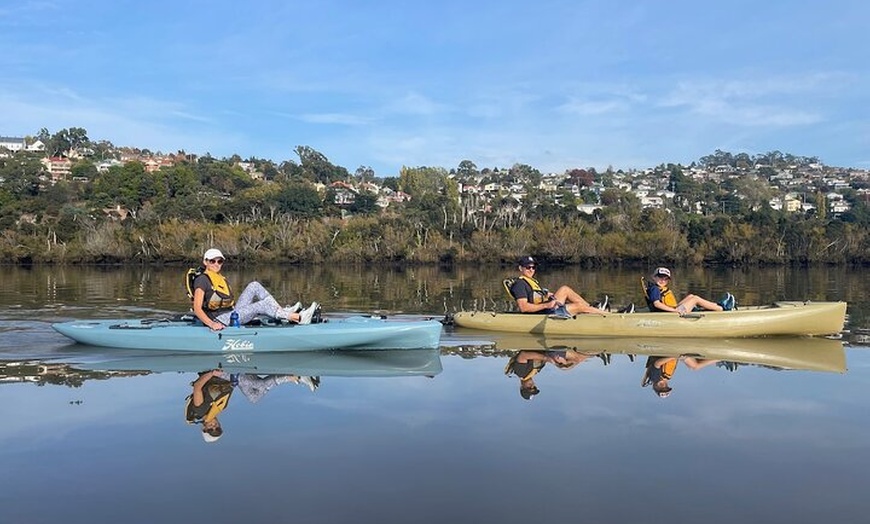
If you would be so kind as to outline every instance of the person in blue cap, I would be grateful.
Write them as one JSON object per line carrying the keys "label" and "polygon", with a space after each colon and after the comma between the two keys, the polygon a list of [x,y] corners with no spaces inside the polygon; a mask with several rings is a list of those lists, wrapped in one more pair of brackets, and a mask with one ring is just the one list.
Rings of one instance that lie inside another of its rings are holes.
{"label": "person in blue cap", "polygon": [[606,311],[590,304],[578,293],[567,285],[560,286],[555,292],[551,292],[539,284],[535,277],[538,262],[532,256],[523,256],[518,261],[519,277],[515,279],[510,286],[509,292],[514,299],[520,312],[529,313],[546,314],[563,318],[568,318],[581,313],[605,315]]}
{"label": "person in blue cap", "polygon": [[647,283],[644,291],[646,300],[651,312],[670,312],[677,313],[682,316],[697,309],[712,311],[729,311],[736,308],[736,300],[732,294],[727,293],[720,302],[716,303],[694,294],[689,294],[677,301],[676,295],[670,287],[671,277],[671,271],[665,267],[658,267],[653,273],[651,282]]}

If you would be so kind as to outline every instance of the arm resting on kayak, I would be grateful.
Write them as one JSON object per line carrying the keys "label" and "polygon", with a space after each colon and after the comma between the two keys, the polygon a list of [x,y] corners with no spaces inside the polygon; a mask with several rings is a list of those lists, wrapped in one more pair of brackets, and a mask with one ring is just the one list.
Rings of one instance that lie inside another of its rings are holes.
{"label": "arm resting on kayak", "polygon": [[205,293],[203,289],[198,288],[194,290],[193,304],[192,308],[195,315],[204,325],[214,330],[220,330],[225,327],[222,323],[211,319],[205,312],[203,309],[204,295]]}

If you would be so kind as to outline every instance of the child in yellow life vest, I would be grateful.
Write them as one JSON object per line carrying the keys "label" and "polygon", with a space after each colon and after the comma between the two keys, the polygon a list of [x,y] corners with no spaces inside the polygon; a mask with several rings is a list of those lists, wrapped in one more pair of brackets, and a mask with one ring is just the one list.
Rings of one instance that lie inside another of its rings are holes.
{"label": "child in yellow life vest", "polygon": [[674,293],[669,287],[671,280],[671,271],[665,267],[658,267],[652,275],[652,281],[646,285],[645,292],[647,303],[651,312],[670,312],[677,313],[681,316],[698,308],[710,311],[720,311],[733,309],[736,305],[733,295],[728,292],[720,304],[705,299],[691,293],[678,302]]}
{"label": "child in yellow life vest", "polygon": [[653,392],[660,398],[667,398],[673,389],[669,382],[676,370],[678,362],[682,361],[690,370],[698,370],[708,366],[713,365],[720,361],[712,359],[704,359],[692,356],[684,355],[679,357],[657,356],[651,356],[647,359],[644,373],[642,379],[641,386],[646,387],[652,385]]}

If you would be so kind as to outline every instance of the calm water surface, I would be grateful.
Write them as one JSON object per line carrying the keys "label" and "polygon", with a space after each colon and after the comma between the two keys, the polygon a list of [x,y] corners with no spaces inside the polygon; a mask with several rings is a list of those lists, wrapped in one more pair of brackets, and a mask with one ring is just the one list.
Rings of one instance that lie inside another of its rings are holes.
{"label": "calm water surface", "polygon": [[[865,522],[870,502],[864,490],[870,480],[870,441],[866,403],[870,389],[870,272],[864,269],[684,270],[676,274],[676,288],[715,298],[729,290],[745,305],[783,299],[848,300],[849,324],[842,340],[684,342],[685,347],[657,348],[654,340],[645,345],[521,339],[445,328],[440,351],[351,357],[329,353],[261,363],[281,372],[321,376],[317,390],[292,382],[276,385],[258,399],[237,390],[220,418],[225,434],[217,443],[205,444],[198,427],[186,424],[182,409],[198,369],[213,367],[212,361],[152,358],[74,345],[50,329],[51,322],[73,319],[155,316],[187,309],[180,269],[4,268],[0,289],[0,400],[4,421],[0,429],[0,523],[93,522],[563,522]],[[285,302],[319,300],[328,314],[377,311],[392,315],[440,317],[457,309],[506,307],[500,279],[512,273],[510,268],[435,269],[335,268],[255,268],[242,273],[226,268],[236,286],[256,277]],[[503,374],[512,348],[558,348],[567,344],[590,356],[568,371],[548,365],[535,378],[541,393],[527,401],[519,395],[518,379]],[[617,304],[640,300],[639,272],[542,268],[544,284],[569,283],[590,299],[607,292]],[[681,363],[672,379],[673,393],[664,400],[640,385],[647,352],[709,353],[721,361],[694,372]],[[766,366],[731,361],[734,350],[766,356]]]}

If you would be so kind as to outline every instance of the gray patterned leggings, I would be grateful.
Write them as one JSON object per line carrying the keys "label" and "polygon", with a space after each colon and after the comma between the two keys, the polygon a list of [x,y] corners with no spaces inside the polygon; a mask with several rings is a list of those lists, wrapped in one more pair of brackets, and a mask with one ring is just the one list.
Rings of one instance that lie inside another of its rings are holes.
{"label": "gray patterned leggings", "polygon": [[[235,302],[234,310],[239,314],[239,323],[244,324],[261,315],[265,315],[273,318],[283,318],[283,315],[279,317],[278,313],[282,306],[274,298],[258,281],[253,281],[248,284]],[[228,326],[230,325],[230,316],[232,312],[228,311],[216,317],[216,320]]]}
{"label": "gray patterned leggings", "polygon": [[264,377],[252,374],[240,374],[238,377],[238,387],[251,403],[256,403],[271,389],[277,385],[292,381],[298,378],[294,375],[268,375]]}

